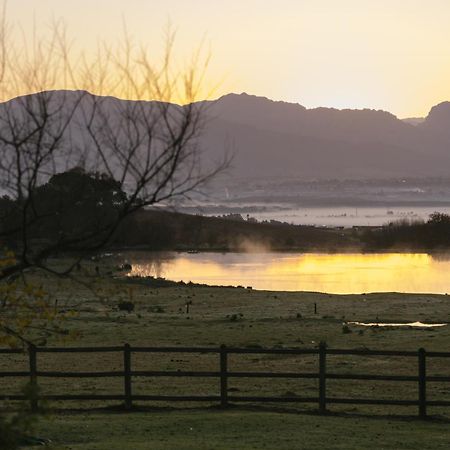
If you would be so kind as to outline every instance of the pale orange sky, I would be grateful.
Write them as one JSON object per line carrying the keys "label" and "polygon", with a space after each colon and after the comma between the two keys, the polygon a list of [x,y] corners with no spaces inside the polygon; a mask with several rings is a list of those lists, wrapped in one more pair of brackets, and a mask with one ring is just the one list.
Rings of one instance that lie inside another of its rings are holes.
{"label": "pale orange sky", "polygon": [[119,40],[123,21],[137,41],[158,47],[161,42],[162,30],[168,19],[178,28],[178,55],[188,55],[205,36],[213,56],[209,71],[209,82],[222,81],[214,97],[230,92],[246,92],[274,99],[300,103],[308,107],[323,106],[358,108],[368,107],[388,110],[400,117],[424,116],[434,104],[450,98],[450,1],[444,0],[251,0],[8,0],[8,18],[17,30],[21,26],[25,35],[31,34],[33,21],[42,32],[53,17],[65,19],[71,36],[84,48],[91,48],[98,38],[110,41]]}

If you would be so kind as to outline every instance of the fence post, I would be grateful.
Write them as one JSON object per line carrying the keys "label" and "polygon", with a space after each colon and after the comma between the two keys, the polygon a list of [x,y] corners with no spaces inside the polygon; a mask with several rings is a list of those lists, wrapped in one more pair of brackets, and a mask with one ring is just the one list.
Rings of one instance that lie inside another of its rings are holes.
{"label": "fence post", "polygon": [[326,411],[326,342],[320,342],[319,347],[319,413],[324,414]]}
{"label": "fence post", "polygon": [[37,412],[38,408],[38,399],[37,368],[37,354],[35,345],[29,344],[28,350],[29,352],[29,358],[30,380],[30,389],[29,393],[30,397],[30,406],[32,412]]}
{"label": "fence post", "polygon": [[419,417],[423,419],[426,418],[427,414],[426,388],[426,352],[424,348],[420,348],[418,351],[418,368],[419,376],[418,380],[419,386]]}
{"label": "fence post", "polygon": [[227,370],[228,372],[227,363],[227,350],[225,345],[221,345],[220,350],[220,388],[221,406],[225,408],[228,404],[228,387]]}
{"label": "fence post", "polygon": [[129,411],[132,407],[132,389],[131,366],[131,353],[130,346],[127,342],[124,346],[123,358],[124,360],[124,382],[125,404],[125,409]]}

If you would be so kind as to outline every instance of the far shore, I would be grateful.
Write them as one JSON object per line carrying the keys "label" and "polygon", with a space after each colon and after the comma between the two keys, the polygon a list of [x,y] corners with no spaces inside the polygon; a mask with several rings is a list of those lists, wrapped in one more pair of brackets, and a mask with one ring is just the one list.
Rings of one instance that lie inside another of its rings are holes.
{"label": "far shore", "polygon": [[439,254],[450,250],[450,217],[444,214],[434,213],[428,222],[395,222],[382,226],[324,227],[305,225],[293,225],[286,222],[245,220],[240,217],[210,217],[155,210],[145,210],[137,213],[128,218],[118,230],[109,248],[116,250],[164,250],[177,251],[232,252],[266,251],[283,252],[318,252],[322,253],[351,252],[365,253],[390,252],[422,252]]}

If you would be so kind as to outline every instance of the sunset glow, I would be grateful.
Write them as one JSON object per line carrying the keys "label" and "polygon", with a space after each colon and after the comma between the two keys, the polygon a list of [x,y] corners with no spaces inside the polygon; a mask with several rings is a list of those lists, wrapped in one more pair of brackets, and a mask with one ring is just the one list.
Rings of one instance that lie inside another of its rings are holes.
{"label": "sunset glow", "polygon": [[177,55],[180,62],[187,59],[202,42],[212,55],[207,86],[202,94],[217,97],[224,93],[244,91],[278,100],[300,103],[308,107],[329,106],[340,108],[371,108],[388,110],[400,117],[425,116],[433,105],[450,98],[450,29],[448,25],[450,2],[442,0],[410,1],[328,0],[317,1],[271,0],[263,2],[255,0],[222,2],[201,0],[188,2],[181,0],[104,0],[71,2],[56,0],[15,0],[8,3],[8,17],[12,26],[31,41],[33,26],[40,33],[45,33],[51,20],[63,17],[68,27],[68,33],[79,47],[90,48],[100,39],[110,42],[120,40],[125,22],[129,33],[136,40],[159,52],[164,27],[169,19],[178,29]]}

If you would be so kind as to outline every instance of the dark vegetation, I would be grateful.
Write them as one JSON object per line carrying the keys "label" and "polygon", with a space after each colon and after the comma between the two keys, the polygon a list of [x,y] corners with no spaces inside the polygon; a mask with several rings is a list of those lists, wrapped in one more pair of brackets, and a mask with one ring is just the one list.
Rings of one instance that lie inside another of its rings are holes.
{"label": "dark vegetation", "polygon": [[[437,212],[431,215],[427,222],[394,222],[381,227],[371,227],[347,229],[294,225],[276,221],[258,222],[251,218],[244,220],[240,215],[225,217],[209,217],[179,213],[156,208],[140,209],[120,220],[128,200],[119,183],[105,175],[97,173],[87,173],[80,169],[73,170],[55,175],[34,191],[32,198],[13,200],[6,196],[0,199],[0,233],[9,247],[22,251],[24,242],[29,246],[28,252],[45,254],[46,250],[69,252],[78,252],[103,246],[108,241],[111,248],[139,248],[156,250],[247,251],[288,250],[311,251],[376,251],[395,250],[440,251],[450,248],[450,216]],[[23,239],[23,219],[27,222],[26,239]]]}
{"label": "dark vegetation", "polygon": [[114,245],[120,247],[141,247],[156,250],[207,250],[235,251],[294,250],[315,250],[334,251],[346,249],[357,249],[359,245],[358,234],[353,230],[329,229],[280,223],[256,223],[251,221],[233,220],[222,218],[198,216],[158,210],[140,210],[124,221],[114,238]]}
{"label": "dark vegetation", "polygon": [[[22,250],[25,245],[31,246],[33,253],[49,249],[56,250],[60,247],[66,250],[79,250],[86,247],[93,247],[105,241],[112,232],[117,221],[127,201],[127,196],[121,189],[120,184],[108,176],[96,173],[92,174],[85,173],[82,169],[77,168],[66,172],[52,176],[48,182],[36,188],[28,198],[13,200],[6,196],[0,199],[0,230],[9,246],[20,247]],[[27,244],[23,238],[23,234],[26,230]],[[25,229],[23,225],[24,221],[27,225]]]}
{"label": "dark vegetation", "polygon": [[[57,252],[82,252],[99,248],[109,241],[116,247],[142,247],[154,250],[181,249],[224,250],[248,250],[255,246],[259,249],[309,249],[320,248],[331,250],[353,245],[355,239],[347,232],[303,226],[293,226],[281,223],[267,223],[261,224],[250,221],[203,217],[158,210],[138,210],[119,224],[128,200],[119,183],[107,176],[96,173],[87,173],[80,169],[73,170],[52,176],[48,182],[36,188],[28,198],[13,200],[6,196],[0,199],[0,232],[6,245],[40,260]],[[26,230],[26,239],[22,236]]]}
{"label": "dark vegetation", "polygon": [[427,251],[434,252],[445,251],[450,248],[450,216],[442,213],[434,212],[426,222],[414,222],[402,221],[390,223],[381,227],[355,227],[351,229],[329,228],[288,224],[279,222],[258,222],[250,220],[232,220],[225,218],[197,216],[158,210],[141,210],[126,220],[114,238],[114,245],[121,247],[140,247],[158,250],[201,250],[242,251],[263,250],[287,251],[291,250],[308,251],[363,251],[367,252],[386,251]]}
{"label": "dark vegetation", "polygon": [[432,214],[427,222],[395,222],[376,229],[370,229],[361,235],[361,239],[365,249],[369,251],[386,250],[394,249],[399,250],[442,251],[450,249],[450,216],[437,212]]}
{"label": "dark vegetation", "polygon": [[[139,209],[128,216],[129,199],[118,182],[103,174],[85,172],[81,169],[77,168],[52,176],[48,182],[36,188],[28,198],[13,200],[6,196],[0,199],[0,233],[9,247],[32,254],[38,261],[57,252],[83,252],[97,249],[108,243],[114,247],[139,247],[154,250],[234,250],[238,251],[261,250],[321,250],[332,251],[358,247],[358,235],[350,230],[316,228],[312,226],[298,226],[275,221],[258,223],[254,220],[232,219],[188,215],[159,209]],[[23,220],[28,225],[23,227]]]}

